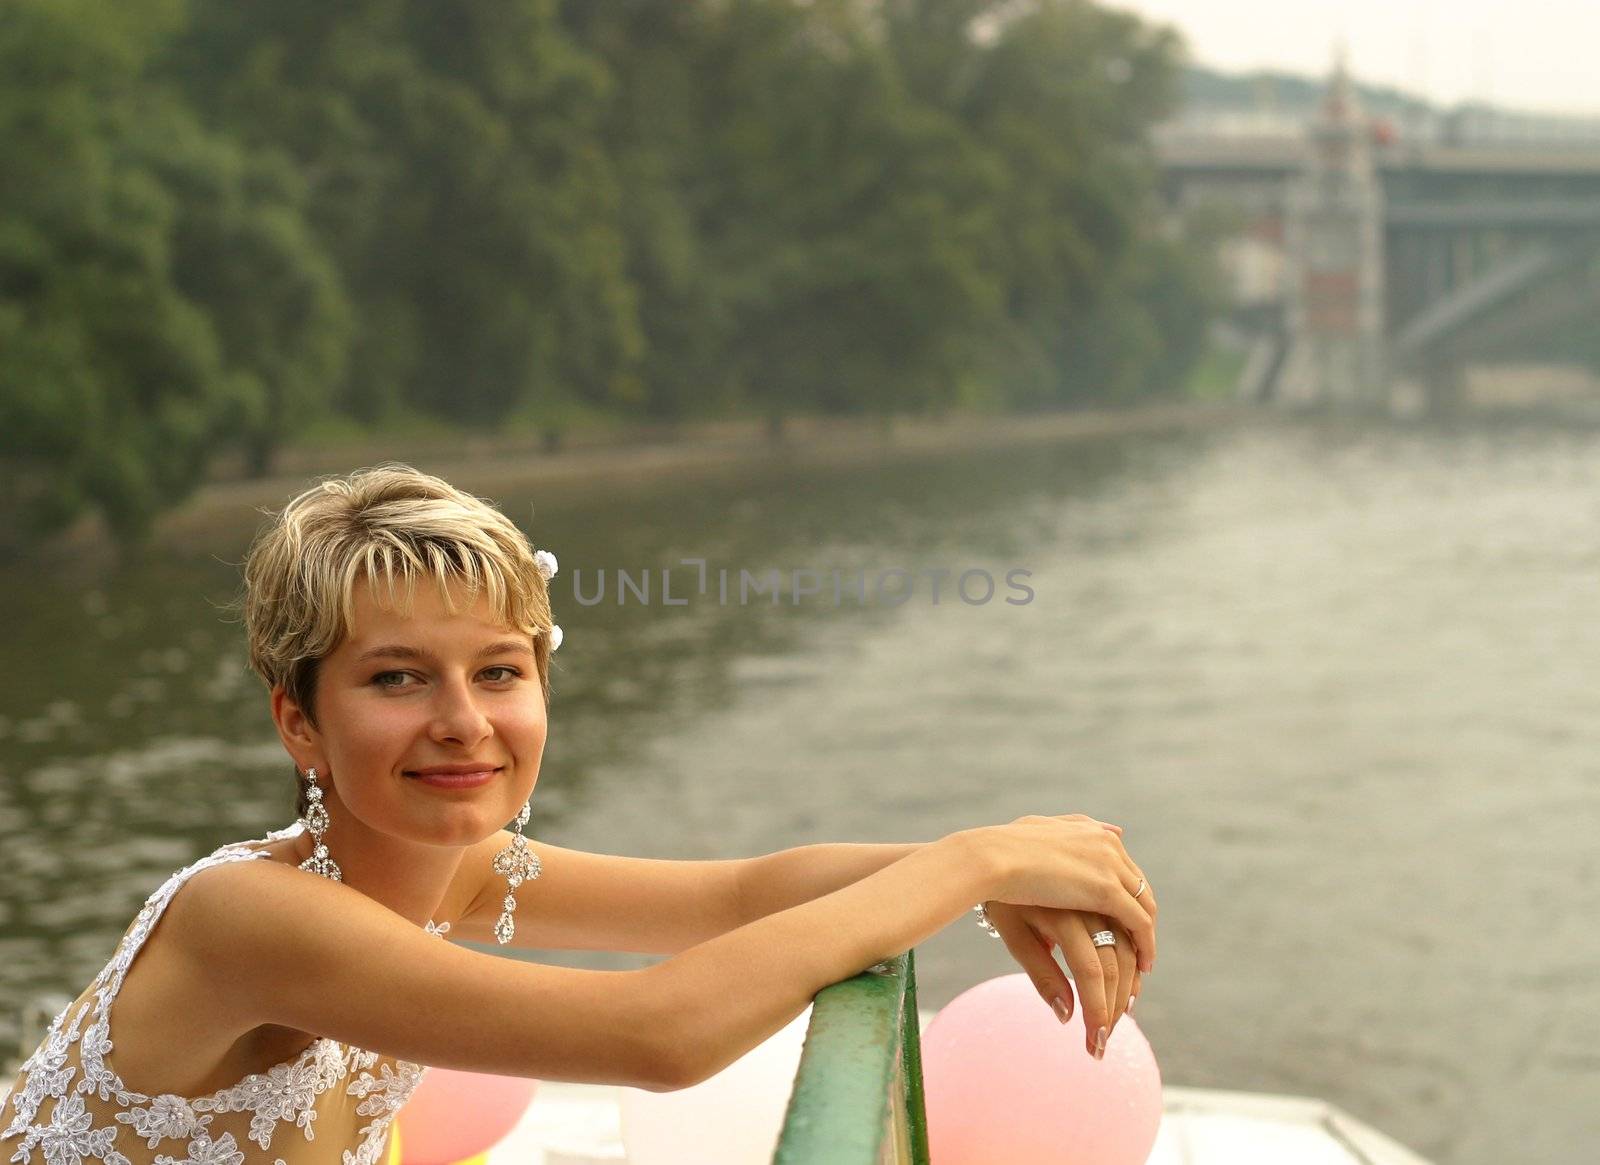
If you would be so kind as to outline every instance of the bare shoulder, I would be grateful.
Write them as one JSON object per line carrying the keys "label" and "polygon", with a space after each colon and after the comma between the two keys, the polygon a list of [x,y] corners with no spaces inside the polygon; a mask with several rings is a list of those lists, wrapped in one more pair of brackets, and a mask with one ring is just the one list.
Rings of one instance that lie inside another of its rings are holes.
{"label": "bare shoulder", "polygon": [[[169,906],[181,945],[188,953],[246,988],[287,975],[347,972],[411,945],[410,954],[438,951],[441,944],[386,907],[354,889],[277,861],[257,859],[231,862],[199,872]],[[260,1022],[276,1022],[276,1016],[257,1016]]]}
{"label": "bare shoulder", "polygon": [[169,948],[186,960],[213,985],[213,998],[228,1007],[233,1025],[244,1028],[277,1021],[262,1013],[264,1004],[255,989],[268,976],[281,973],[316,949],[319,935],[344,926],[349,913],[362,913],[362,904],[382,913],[389,913],[357,892],[276,861],[256,859],[227,862],[195,873],[170,902],[163,917]]}
{"label": "bare shoulder", "polygon": [[265,961],[261,952],[292,944],[291,917],[279,906],[306,876],[281,863],[261,860],[230,861],[192,872],[177,889],[143,941],[118,990],[114,1019],[117,1070],[141,1092],[199,1095],[234,1082],[248,1072],[279,1062],[310,1040],[308,1033],[264,1021],[259,992],[253,990]]}

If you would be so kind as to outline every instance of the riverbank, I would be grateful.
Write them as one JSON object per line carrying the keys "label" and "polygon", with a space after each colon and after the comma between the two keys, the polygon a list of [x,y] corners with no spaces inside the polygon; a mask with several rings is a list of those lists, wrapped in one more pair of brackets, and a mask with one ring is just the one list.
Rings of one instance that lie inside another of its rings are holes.
{"label": "riverbank", "polygon": [[589,483],[614,488],[646,486],[666,475],[711,473],[779,460],[796,465],[827,465],[916,458],[939,453],[1017,446],[1230,424],[1252,414],[1247,407],[1212,402],[1185,402],[1116,410],[1089,410],[1021,416],[951,416],[944,418],[897,418],[890,424],[857,418],[797,418],[786,422],[780,442],[774,444],[761,420],[746,420],[618,431],[569,442],[558,451],[549,451],[535,438],[464,437],[454,440],[380,442],[372,440],[283,451],[272,477],[210,481],[183,505],[159,519],[152,541],[156,548],[193,545],[221,525],[237,527],[240,510],[277,507],[315,478],[389,460],[404,461],[475,493],[490,495],[531,487]]}

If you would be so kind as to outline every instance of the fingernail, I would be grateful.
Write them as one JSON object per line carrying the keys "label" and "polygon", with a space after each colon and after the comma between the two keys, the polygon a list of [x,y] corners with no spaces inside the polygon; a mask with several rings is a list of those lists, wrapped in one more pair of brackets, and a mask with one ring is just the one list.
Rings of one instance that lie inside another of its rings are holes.
{"label": "fingernail", "polygon": [[1134,1010],[1135,1004],[1138,997],[1136,996],[1130,996],[1126,1007],[1125,1014],[1132,1014]]}
{"label": "fingernail", "polygon": [[1098,1061],[1103,1059],[1108,1031],[1104,1026],[1098,1029],[1095,1046],[1095,1057]]}
{"label": "fingernail", "polygon": [[1064,1000],[1058,996],[1052,1000],[1052,1006],[1060,1023],[1064,1025],[1068,1023],[1071,1017],[1070,1012]]}

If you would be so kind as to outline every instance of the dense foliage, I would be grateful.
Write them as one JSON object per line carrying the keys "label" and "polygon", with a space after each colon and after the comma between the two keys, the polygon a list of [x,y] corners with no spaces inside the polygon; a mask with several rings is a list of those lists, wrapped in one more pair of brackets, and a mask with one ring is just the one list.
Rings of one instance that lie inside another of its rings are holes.
{"label": "dense foliage", "polygon": [[0,547],[21,545],[93,509],[130,545],[158,511],[193,488],[218,450],[238,449],[258,471],[304,423],[333,414],[370,422],[421,414],[476,428],[521,418],[553,429],[580,413],[669,419],[720,414],[1040,408],[1123,400],[1172,389],[1199,349],[1210,287],[1206,258],[1157,214],[1147,129],[1171,108],[1180,76],[1173,35],[1081,0],[568,0],[124,0],[8,0],[0,14]]}

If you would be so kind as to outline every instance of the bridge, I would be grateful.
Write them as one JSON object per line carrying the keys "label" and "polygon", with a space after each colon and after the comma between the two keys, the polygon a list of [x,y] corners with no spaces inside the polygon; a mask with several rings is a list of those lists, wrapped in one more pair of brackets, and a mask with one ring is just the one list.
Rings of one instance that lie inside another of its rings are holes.
{"label": "bridge", "polygon": [[1301,405],[1386,409],[1402,384],[1420,389],[1431,408],[1447,409],[1460,398],[1463,369],[1470,364],[1539,357],[1553,337],[1600,312],[1600,122],[1482,115],[1479,125],[1459,120],[1400,128],[1364,114],[1341,62],[1311,123],[1235,118],[1231,124],[1175,123],[1157,134],[1167,204],[1179,213],[1220,206],[1239,228],[1223,252],[1236,292],[1237,318],[1254,337],[1243,391],[1258,399]]}

